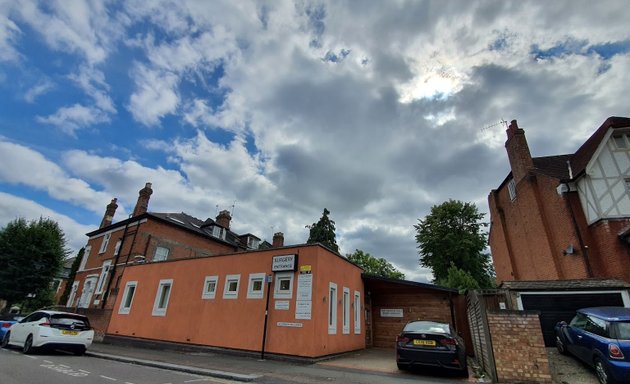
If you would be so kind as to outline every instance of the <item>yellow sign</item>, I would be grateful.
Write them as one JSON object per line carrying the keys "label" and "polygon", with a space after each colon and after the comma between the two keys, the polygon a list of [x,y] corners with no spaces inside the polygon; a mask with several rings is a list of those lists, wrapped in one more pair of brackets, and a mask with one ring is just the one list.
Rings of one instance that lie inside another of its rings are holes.
{"label": "yellow sign", "polygon": [[300,266],[300,273],[303,274],[308,274],[312,273],[312,266],[310,265],[304,265]]}

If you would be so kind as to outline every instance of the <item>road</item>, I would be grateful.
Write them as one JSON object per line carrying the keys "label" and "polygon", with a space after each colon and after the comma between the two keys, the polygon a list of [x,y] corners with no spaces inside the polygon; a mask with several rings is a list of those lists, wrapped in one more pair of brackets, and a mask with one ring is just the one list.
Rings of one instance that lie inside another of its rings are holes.
{"label": "road", "polygon": [[32,355],[24,355],[18,350],[12,350],[0,349],[0,383],[5,384],[65,384],[69,383],[92,384],[209,384],[217,383],[230,384],[239,382],[141,366],[84,356],[78,357],[60,352]]}
{"label": "road", "polygon": [[[88,356],[75,356],[61,352],[47,351],[40,354],[30,355],[23,355],[19,349],[0,349],[0,384],[65,384],[69,383],[90,384],[234,384],[242,382],[162,369]],[[390,384],[431,384],[442,383],[463,384],[468,380],[439,375],[432,375],[408,373],[400,375],[382,374],[364,371],[341,369],[316,365],[285,364],[273,361],[274,365],[281,364],[280,368],[264,372],[253,383],[258,384],[316,384],[320,383],[367,384],[380,384],[386,382]]]}

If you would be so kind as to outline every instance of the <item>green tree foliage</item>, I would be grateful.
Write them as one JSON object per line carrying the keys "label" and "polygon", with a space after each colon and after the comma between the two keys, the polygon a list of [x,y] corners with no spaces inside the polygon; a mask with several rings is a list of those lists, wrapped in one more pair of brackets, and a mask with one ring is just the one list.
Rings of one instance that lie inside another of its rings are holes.
{"label": "green tree foliage", "polygon": [[480,288],[488,288],[494,286],[494,273],[489,255],[485,252],[487,244],[487,233],[481,230],[488,225],[482,221],[484,214],[480,213],[475,204],[465,203],[457,200],[450,200],[439,205],[433,206],[429,215],[415,225],[416,233],[416,240],[418,244],[421,265],[432,270],[435,282],[448,280],[449,270],[451,266],[468,273],[478,284]]}
{"label": "green tree foliage", "polygon": [[80,265],[84,255],[85,249],[81,248],[77,254],[72,264],[68,279],[61,297],[60,296],[59,305],[65,305],[67,301],[72,288],[73,283],[75,279],[76,273]]}
{"label": "green tree foliage", "polygon": [[28,222],[22,218],[18,218],[0,230],[0,297],[8,302],[7,308],[10,308],[11,304],[25,302],[27,297],[31,295],[31,301],[42,300],[50,294],[51,283],[60,269],[64,259],[67,254],[65,237],[63,232],[55,221],[41,218],[35,221]]}
{"label": "green tree foliage", "polygon": [[396,269],[393,265],[383,258],[377,258],[358,249],[357,248],[353,254],[347,254],[346,258],[356,264],[363,268],[366,274],[390,278],[397,279],[404,279],[405,275]]}
{"label": "green tree foliage", "polygon": [[336,252],[340,251],[336,242],[335,227],[335,222],[329,219],[330,212],[324,207],[323,215],[318,222],[306,227],[310,229],[309,239],[307,240],[307,244],[320,243],[325,246]]}
{"label": "green tree foliage", "polygon": [[451,265],[448,269],[447,275],[445,279],[436,281],[437,285],[443,286],[451,288],[458,289],[459,293],[463,294],[466,290],[471,289],[478,289],[480,288],[479,284],[472,275],[468,272]]}

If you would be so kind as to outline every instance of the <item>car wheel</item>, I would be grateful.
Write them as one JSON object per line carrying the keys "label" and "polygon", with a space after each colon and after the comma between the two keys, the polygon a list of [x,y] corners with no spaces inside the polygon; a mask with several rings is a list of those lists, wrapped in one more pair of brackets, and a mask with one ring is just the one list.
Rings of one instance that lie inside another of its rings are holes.
{"label": "car wheel", "polygon": [[566,347],[560,337],[560,336],[557,335],[556,338],[556,346],[559,353],[563,355],[567,355],[567,352]]}
{"label": "car wheel", "polygon": [[5,348],[9,348],[9,342],[10,332],[7,332],[4,336],[2,340],[1,347],[7,349]]}
{"label": "car wheel", "polygon": [[601,384],[613,384],[615,383],[614,379],[610,376],[609,372],[605,364],[601,359],[597,358],[596,358],[594,362],[594,365],[598,380]]}
{"label": "car wheel", "polygon": [[75,356],[81,356],[85,354],[86,350],[86,348],[82,347],[77,347],[73,352]]}
{"label": "car wheel", "polygon": [[32,354],[34,351],[34,347],[32,346],[33,340],[33,339],[32,335],[29,335],[26,340],[23,347],[23,353],[26,354]]}

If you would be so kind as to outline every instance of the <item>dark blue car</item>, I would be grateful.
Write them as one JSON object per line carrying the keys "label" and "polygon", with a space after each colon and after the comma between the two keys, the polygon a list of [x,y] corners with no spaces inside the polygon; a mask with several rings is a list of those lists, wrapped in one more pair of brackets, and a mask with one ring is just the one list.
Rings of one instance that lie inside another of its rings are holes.
{"label": "dark blue car", "polygon": [[595,369],[599,382],[603,384],[630,382],[630,308],[616,307],[592,307],[578,310],[575,316],[568,325],[564,320],[555,326],[556,338],[556,345],[559,352],[563,354],[570,353]]}

